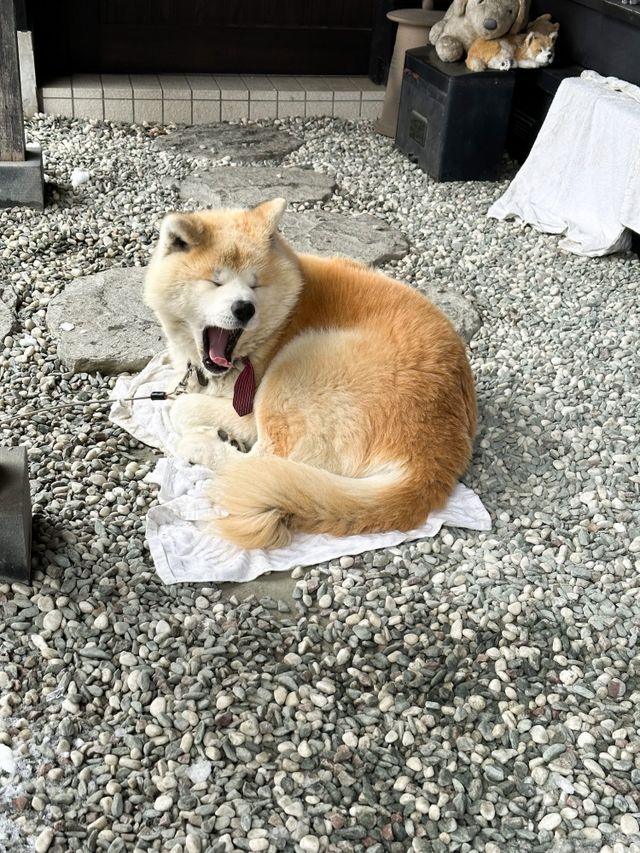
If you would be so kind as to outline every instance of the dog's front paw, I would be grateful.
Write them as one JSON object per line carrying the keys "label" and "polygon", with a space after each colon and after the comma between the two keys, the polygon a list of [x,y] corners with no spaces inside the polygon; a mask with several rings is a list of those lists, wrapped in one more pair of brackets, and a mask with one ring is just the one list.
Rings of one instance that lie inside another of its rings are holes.
{"label": "dog's front paw", "polygon": [[186,434],[196,428],[210,426],[214,425],[207,423],[203,402],[203,397],[198,394],[185,393],[177,397],[173,403],[170,410],[169,417],[173,428],[178,435]]}
{"label": "dog's front paw", "polygon": [[229,443],[237,452],[246,453],[251,449],[250,445],[230,435],[223,429],[217,429],[217,435],[222,442]]}
{"label": "dog's front paw", "polygon": [[218,437],[214,431],[203,431],[201,432],[190,432],[181,436],[176,443],[176,452],[179,457],[193,464],[201,465],[215,471],[228,457],[230,450]]}

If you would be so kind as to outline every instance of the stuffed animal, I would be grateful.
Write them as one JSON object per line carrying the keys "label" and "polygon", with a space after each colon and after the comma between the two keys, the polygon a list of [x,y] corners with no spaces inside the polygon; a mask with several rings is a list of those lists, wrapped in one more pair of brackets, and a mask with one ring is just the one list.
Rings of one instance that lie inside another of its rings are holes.
{"label": "stuffed animal", "polygon": [[431,27],[429,39],[435,47],[438,57],[444,62],[453,62],[462,59],[474,41],[480,38],[486,40],[497,39],[507,34],[515,34],[522,30],[527,20],[531,0],[453,0],[443,19]]}
{"label": "stuffed animal", "polygon": [[465,62],[470,71],[482,71],[487,69],[500,70],[508,70],[512,68],[539,68],[550,64],[554,58],[554,46],[558,32],[554,31],[547,35],[534,30],[493,40],[478,39],[470,47]]}
{"label": "stuffed animal", "polygon": [[548,36],[558,32],[560,24],[551,21],[551,15],[547,13],[540,16],[527,24],[526,31]]}

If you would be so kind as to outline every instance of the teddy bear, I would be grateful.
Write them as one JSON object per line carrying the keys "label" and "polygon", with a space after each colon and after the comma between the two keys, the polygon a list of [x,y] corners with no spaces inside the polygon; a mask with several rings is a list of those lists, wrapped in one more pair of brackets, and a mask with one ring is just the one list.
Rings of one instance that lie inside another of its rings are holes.
{"label": "teddy bear", "polygon": [[453,0],[443,19],[435,24],[430,31],[429,40],[435,47],[438,57],[444,62],[453,62],[462,59],[473,42],[479,39],[489,40],[499,38],[507,34],[514,34],[521,31],[528,19],[531,0]]}

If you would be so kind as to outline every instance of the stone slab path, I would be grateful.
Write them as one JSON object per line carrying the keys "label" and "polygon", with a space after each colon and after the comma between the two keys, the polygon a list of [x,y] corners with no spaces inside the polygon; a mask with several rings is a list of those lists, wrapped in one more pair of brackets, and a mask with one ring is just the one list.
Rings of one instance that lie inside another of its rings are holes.
{"label": "stone slab path", "polygon": [[104,373],[137,372],[157,353],[165,348],[163,337],[155,316],[143,302],[142,291],[145,268],[114,268],[103,272],[76,279],[68,284],[62,292],[51,301],[47,311],[47,325],[58,342],[58,353],[62,362],[73,372],[100,372]]}
{"label": "stone slab path", "polygon": [[336,188],[335,180],[331,176],[308,169],[261,167],[232,166],[213,169],[209,171],[195,171],[179,184],[178,189],[181,198],[193,200],[211,207],[252,207],[263,201],[279,197],[284,198],[290,203],[303,203],[326,200]]}
{"label": "stone slab path", "polygon": [[355,258],[367,264],[377,265],[389,260],[402,258],[408,251],[408,243],[402,234],[381,220],[369,215],[353,216],[321,211],[310,211],[283,218],[281,229],[284,236],[298,253],[309,253],[324,256],[342,255]]}
{"label": "stone slab path", "polygon": [[231,161],[241,163],[269,160],[280,160],[288,154],[298,149],[302,144],[302,140],[276,128],[239,125],[229,125],[221,123],[184,128],[157,138],[155,144],[162,149],[174,149],[188,156],[213,160],[229,157]]}

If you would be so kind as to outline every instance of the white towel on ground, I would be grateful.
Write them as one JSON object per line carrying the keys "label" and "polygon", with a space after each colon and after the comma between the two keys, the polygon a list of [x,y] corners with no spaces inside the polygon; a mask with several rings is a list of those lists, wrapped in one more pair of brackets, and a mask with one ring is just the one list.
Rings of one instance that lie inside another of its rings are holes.
{"label": "white towel on ground", "polygon": [[166,353],[154,358],[141,373],[133,377],[120,376],[113,391],[120,401],[112,405],[110,419],[142,442],[166,452],[168,456],[161,459],[146,480],[159,484],[158,505],[149,510],[147,518],[147,539],[157,572],[164,583],[249,581],[266,572],[287,570],[297,566],[312,565],[341,556],[358,554],[368,550],[394,546],[406,541],[436,535],[443,524],[484,531],[490,529],[490,517],[476,494],[461,484],[457,486],[444,510],[430,515],[424,525],[412,531],[343,537],[297,534],[288,547],[269,551],[240,549],[208,532],[208,520],[212,515],[212,508],[206,493],[216,475],[209,469],[188,463],[172,455],[176,439],[168,415],[171,401],[161,402],[142,400],[131,403],[121,398],[147,395],[153,390],[167,390],[181,379],[170,367]]}
{"label": "white towel on ground", "polygon": [[640,88],[617,78],[605,78],[592,71],[586,71],[578,78],[565,79],[560,85],[529,156],[503,195],[490,208],[487,215],[500,219],[515,217],[541,231],[566,235],[559,244],[562,249],[586,256],[598,256],[629,249],[632,240],[628,228],[640,233]]}

